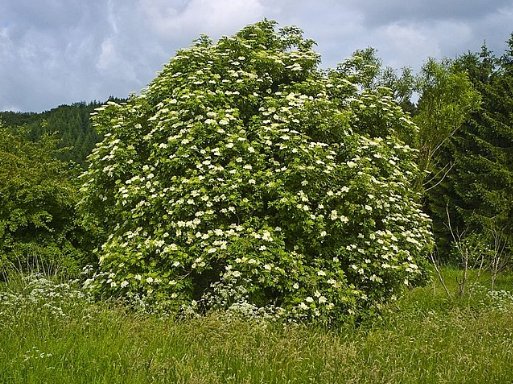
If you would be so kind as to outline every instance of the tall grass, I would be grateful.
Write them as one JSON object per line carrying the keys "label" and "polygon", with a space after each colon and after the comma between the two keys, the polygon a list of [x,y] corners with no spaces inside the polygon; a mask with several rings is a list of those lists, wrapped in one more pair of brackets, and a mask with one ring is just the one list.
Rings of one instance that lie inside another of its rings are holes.
{"label": "tall grass", "polygon": [[[184,322],[175,322],[168,318],[127,312],[123,307],[114,303],[92,303],[74,285],[53,283],[45,278],[11,279],[0,288],[0,383],[355,383],[513,383],[513,276],[509,275],[496,283],[499,289],[509,288],[492,294],[486,287],[486,276],[472,280],[468,296],[451,300],[436,282],[423,288],[414,289],[398,302],[390,306],[381,318],[369,320],[357,327],[352,325],[330,330],[293,324],[283,325],[236,319],[217,314]],[[455,276],[459,271],[445,269],[444,274],[450,289],[456,290]]]}

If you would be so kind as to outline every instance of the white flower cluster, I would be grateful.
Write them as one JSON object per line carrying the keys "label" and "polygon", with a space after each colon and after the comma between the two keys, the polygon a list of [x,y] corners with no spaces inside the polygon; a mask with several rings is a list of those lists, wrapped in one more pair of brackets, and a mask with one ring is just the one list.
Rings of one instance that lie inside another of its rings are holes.
{"label": "white flower cluster", "polygon": [[76,308],[83,306],[83,304],[91,300],[89,293],[80,288],[77,281],[65,282],[55,282],[41,274],[30,274],[23,277],[23,281],[19,284],[21,288],[16,290],[7,290],[0,292],[0,319],[5,316],[6,321],[10,321],[17,318],[16,314],[25,312],[41,311],[49,315],[59,318],[67,318],[69,312]]}

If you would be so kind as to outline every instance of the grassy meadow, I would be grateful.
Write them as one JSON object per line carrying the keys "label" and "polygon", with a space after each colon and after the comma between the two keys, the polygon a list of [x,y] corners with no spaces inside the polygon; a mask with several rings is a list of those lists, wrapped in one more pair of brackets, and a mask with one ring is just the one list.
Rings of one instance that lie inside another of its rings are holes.
{"label": "grassy meadow", "polygon": [[489,290],[489,276],[472,274],[464,297],[457,297],[456,270],[444,269],[443,274],[453,297],[449,298],[435,277],[426,287],[413,289],[397,302],[389,306],[382,317],[369,320],[358,326],[350,325],[331,330],[294,324],[284,325],[231,318],[219,314],[181,322],[158,316],[130,312],[113,303],[93,303],[73,284],[54,282],[43,277],[13,277],[0,285],[0,383],[283,383],[513,383],[513,274],[502,275],[496,284],[496,291]]}

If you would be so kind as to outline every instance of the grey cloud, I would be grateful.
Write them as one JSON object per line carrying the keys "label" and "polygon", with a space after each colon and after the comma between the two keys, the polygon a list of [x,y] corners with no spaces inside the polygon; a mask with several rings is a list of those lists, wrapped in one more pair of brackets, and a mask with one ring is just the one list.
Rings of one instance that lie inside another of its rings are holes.
{"label": "grey cloud", "polygon": [[501,8],[511,6],[511,0],[496,0],[492,1],[482,0],[410,0],[406,1],[402,0],[352,0],[350,5],[364,13],[366,24],[371,26],[376,25],[382,25],[400,21],[413,22],[424,22],[436,20],[451,20],[468,21],[481,19]]}
{"label": "grey cloud", "polygon": [[497,52],[502,52],[506,40],[513,29],[513,1],[509,0],[432,0],[428,1],[422,0],[348,0],[342,1],[328,0],[313,2],[306,0],[285,0],[286,6],[295,9],[293,15],[279,14],[284,23],[292,22],[302,27],[307,35],[319,42],[318,50],[322,53],[324,65],[332,66],[348,56],[355,50],[371,46],[377,49],[385,64],[398,68],[408,66],[418,69],[428,57],[452,57],[470,50],[477,51],[485,40],[490,48]]}
{"label": "grey cloud", "polygon": [[188,46],[203,32],[215,39],[224,34],[233,34],[243,26],[265,18],[275,19],[282,25],[297,25],[305,31],[305,36],[316,40],[323,59],[323,66],[334,66],[357,49],[374,46],[386,64],[396,67],[409,66],[418,68],[427,57],[453,56],[468,50],[477,50],[484,40],[494,51],[501,52],[513,26],[513,1],[411,0],[407,1],[391,0],[319,0],[314,2],[307,0],[99,0],[92,1],[73,0],[3,0],[0,4],[0,110],[14,109],[38,111],[75,101],[103,100],[111,95],[123,97],[143,89],[161,68],[178,49]]}
{"label": "grey cloud", "polygon": [[0,58],[0,108],[4,109],[39,110],[49,108],[63,103],[82,100],[93,96],[89,91],[92,57],[96,54],[103,35],[108,30],[108,26],[101,17],[102,9],[97,6],[87,6],[87,2],[75,1],[64,2],[50,1],[19,1],[13,2],[7,1],[0,4],[0,44],[2,51]]}
{"label": "grey cloud", "polygon": [[218,38],[222,34],[231,34],[245,25],[262,19],[264,9],[257,0],[191,0],[187,1],[147,0],[113,0],[93,2],[75,1],[8,1],[0,4],[0,47],[2,51],[0,58],[0,109],[40,110],[47,109],[60,104],[83,100],[104,100],[110,95],[123,97],[144,87],[178,49],[188,46],[203,32]]}

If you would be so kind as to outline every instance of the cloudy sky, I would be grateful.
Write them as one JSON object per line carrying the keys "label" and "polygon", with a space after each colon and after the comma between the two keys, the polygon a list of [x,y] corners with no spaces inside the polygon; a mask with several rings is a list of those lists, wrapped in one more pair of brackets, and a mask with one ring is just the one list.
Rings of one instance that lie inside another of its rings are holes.
{"label": "cloudy sky", "polygon": [[109,96],[125,97],[130,93],[137,93],[146,86],[177,49],[189,46],[202,32],[214,38],[235,33],[243,26],[265,18],[277,20],[281,26],[296,25],[305,30],[305,36],[318,42],[317,50],[321,53],[324,67],[333,67],[357,49],[374,46],[385,64],[397,68],[408,66],[417,69],[427,57],[453,57],[468,50],[477,51],[485,40],[489,48],[499,54],[505,50],[505,42],[513,31],[513,0],[240,0],[0,0],[0,110],[32,111],[36,112],[79,101],[104,100]]}

